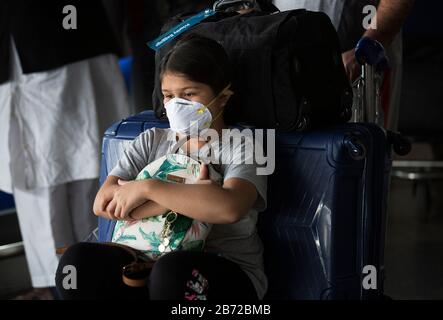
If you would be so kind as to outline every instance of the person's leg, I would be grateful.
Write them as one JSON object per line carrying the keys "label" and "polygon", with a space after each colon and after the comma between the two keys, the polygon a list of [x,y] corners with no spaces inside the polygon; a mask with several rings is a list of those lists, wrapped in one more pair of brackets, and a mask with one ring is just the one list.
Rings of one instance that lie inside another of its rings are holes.
{"label": "person's leg", "polygon": [[130,287],[124,284],[122,278],[122,268],[133,261],[133,257],[123,249],[102,244],[96,243],[79,243],[69,247],[60,260],[56,275],[56,283],[57,289],[62,299],[72,300],[113,299],[148,299],[148,291],[146,287],[140,288],[136,288]]}
{"label": "person's leg", "polygon": [[97,218],[93,213],[92,209],[95,196],[98,191],[98,179],[89,179],[70,182],[49,188],[49,198],[50,206],[51,226],[56,248],[61,248],[70,246],[78,242],[84,241],[89,234],[97,227]]}
{"label": "person's leg", "polygon": [[390,60],[390,64],[392,69],[391,72],[389,97],[389,101],[388,114],[384,116],[387,118],[386,125],[386,129],[396,132],[398,129],[398,123],[401,105],[400,104],[401,96],[402,76],[403,72],[402,65],[402,54],[403,50],[401,34],[398,34],[389,48],[387,48],[387,53]]}
{"label": "person's leg", "polygon": [[11,105],[12,83],[6,83],[1,85],[0,86],[0,190],[10,193],[12,192],[12,179],[10,169],[10,162],[9,139],[10,122],[11,114]]}
{"label": "person's leg", "polygon": [[[31,276],[33,288],[46,288],[55,286],[54,279],[58,263],[58,259],[55,252],[56,248],[66,247],[82,240],[93,230],[97,223],[91,209],[87,209],[88,204],[92,207],[91,197],[95,186],[94,182],[88,180],[59,185],[54,187],[25,191],[15,188],[14,194],[22,237],[23,238],[28,266]],[[32,299],[49,295],[38,290],[17,298]]]}
{"label": "person's leg", "polygon": [[71,216],[68,193],[69,183],[67,183],[48,188],[47,194],[49,205],[48,210],[49,210],[52,234],[56,248],[60,248],[67,247],[75,243],[75,239],[72,221],[71,220]]}
{"label": "person's leg", "polygon": [[19,223],[27,260],[33,288],[41,288],[54,286],[54,277],[58,262],[55,250],[56,248],[53,237],[51,226],[49,195],[49,188],[44,188],[33,190],[25,191],[15,188],[14,191],[14,196]]}
{"label": "person's leg", "polygon": [[24,245],[27,262],[32,284],[34,290],[19,296],[15,299],[48,299],[51,295],[48,287],[54,286],[54,277],[58,262],[55,250],[55,244],[51,228],[50,205],[49,200],[50,188],[25,188],[26,184],[26,180],[25,176],[27,172],[26,160],[28,156],[27,150],[23,138],[23,128],[20,124],[20,118],[17,114],[18,110],[17,106],[20,102],[20,96],[17,91],[17,87],[20,82],[20,77],[21,71],[17,56],[15,52],[13,61],[16,65],[12,73],[13,77],[13,81],[11,84],[11,110],[9,120],[8,149],[10,157],[10,161],[8,167],[12,181],[12,192],[14,196],[19,224],[22,238]]}
{"label": "person's leg", "polygon": [[246,300],[254,300],[258,299],[255,289],[251,281],[247,275],[238,265],[233,262],[213,254],[199,252],[183,251],[178,251],[166,255],[158,260],[155,264],[151,273],[148,285],[151,299],[154,300],[218,300],[223,299]]}
{"label": "person's leg", "polygon": [[92,179],[90,180],[86,180],[76,181],[69,183],[67,189],[68,201],[70,216],[73,232],[75,242],[85,241],[86,237],[90,235],[92,231],[96,229],[99,221],[93,212],[93,206],[94,200],[99,188],[99,184],[98,179]]}

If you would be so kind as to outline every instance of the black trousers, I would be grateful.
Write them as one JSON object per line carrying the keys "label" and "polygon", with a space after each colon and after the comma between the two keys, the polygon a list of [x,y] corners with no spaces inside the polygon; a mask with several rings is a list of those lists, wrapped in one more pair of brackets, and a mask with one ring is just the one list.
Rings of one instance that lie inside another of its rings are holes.
{"label": "black trousers", "polygon": [[[125,285],[122,280],[122,268],[133,260],[132,256],[123,249],[96,243],[79,243],[70,247],[61,258],[56,275],[56,283],[57,289],[62,299],[116,299],[185,300],[233,300],[256,300],[257,296],[254,286],[244,271],[235,263],[211,253],[184,251],[178,251],[165,255],[156,262],[152,270],[146,287],[136,288]],[[72,278],[72,272],[74,266],[76,279]]]}

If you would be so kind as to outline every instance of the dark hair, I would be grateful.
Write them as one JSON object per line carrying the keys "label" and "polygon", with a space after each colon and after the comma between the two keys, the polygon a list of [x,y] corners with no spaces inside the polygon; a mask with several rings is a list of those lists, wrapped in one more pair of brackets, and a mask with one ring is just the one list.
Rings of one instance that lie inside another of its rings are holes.
{"label": "dark hair", "polygon": [[231,81],[231,66],[227,55],[223,47],[217,42],[208,38],[194,34],[189,34],[179,40],[173,48],[165,55],[160,64],[160,80],[166,72],[181,74],[190,80],[208,85],[213,90],[216,95],[222,91]]}

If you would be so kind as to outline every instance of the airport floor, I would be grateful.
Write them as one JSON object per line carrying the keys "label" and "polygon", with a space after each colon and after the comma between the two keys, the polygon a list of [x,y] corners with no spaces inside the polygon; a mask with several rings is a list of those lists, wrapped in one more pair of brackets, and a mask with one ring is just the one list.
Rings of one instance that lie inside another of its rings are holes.
{"label": "airport floor", "polygon": [[431,187],[433,202],[429,217],[426,218],[423,208],[419,208],[417,198],[420,194],[414,196],[411,182],[393,179],[392,184],[388,228],[385,255],[386,276],[385,293],[395,299],[443,299],[443,198],[443,181],[433,182]]}
{"label": "airport floor", "polygon": [[[393,299],[443,299],[443,181],[435,181],[431,182],[432,205],[428,215],[422,204],[420,188],[417,188],[418,192],[414,195],[412,182],[393,178],[391,185],[387,231],[385,257],[386,278],[385,285],[385,293]],[[23,254],[15,257],[0,261],[0,299],[8,299],[30,288],[30,280]],[[3,218],[2,224],[10,224],[9,229],[2,226],[3,230],[10,230],[7,234],[1,235],[1,241],[14,240],[14,234],[18,231],[16,218],[11,217],[7,219]]]}
{"label": "airport floor", "polygon": [[[426,201],[423,183],[417,184],[414,193],[414,184],[410,181],[393,178],[391,183],[385,255],[386,276],[385,293],[395,299],[443,299],[443,180],[436,180],[430,181],[430,202]],[[427,144],[413,144],[412,152],[406,157],[398,160],[437,160],[442,161],[441,156],[443,150],[432,148]],[[427,203],[430,208],[425,208]]]}

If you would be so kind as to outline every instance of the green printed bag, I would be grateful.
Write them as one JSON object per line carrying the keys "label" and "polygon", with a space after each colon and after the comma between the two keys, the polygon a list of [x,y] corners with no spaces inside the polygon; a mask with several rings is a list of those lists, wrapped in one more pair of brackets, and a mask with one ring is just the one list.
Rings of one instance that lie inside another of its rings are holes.
{"label": "green printed bag", "polygon": [[[112,242],[128,246],[135,249],[139,250],[152,260],[156,260],[163,255],[176,250],[203,250],[205,241],[211,229],[211,224],[201,222],[172,211],[169,211],[160,216],[146,218],[138,221],[117,221],[112,238]],[[142,170],[135,180],[158,179],[167,182],[192,184],[196,182],[200,171],[200,163],[188,156],[183,154],[168,154],[151,163]],[[221,176],[209,166],[211,179],[221,183]]]}

